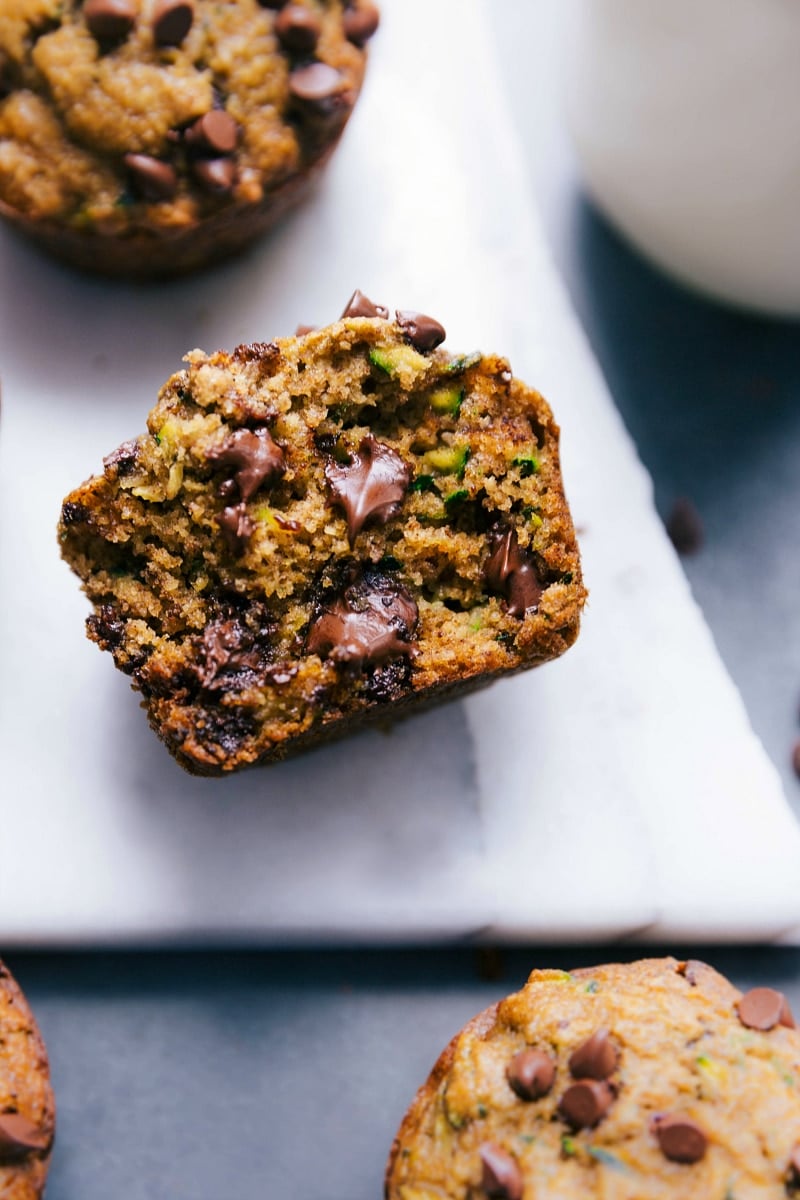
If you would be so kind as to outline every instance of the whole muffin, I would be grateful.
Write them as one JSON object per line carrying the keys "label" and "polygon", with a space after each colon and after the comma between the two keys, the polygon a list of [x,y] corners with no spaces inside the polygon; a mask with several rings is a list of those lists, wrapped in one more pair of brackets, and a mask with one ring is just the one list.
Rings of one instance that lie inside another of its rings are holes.
{"label": "whole muffin", "polygon": [[561,655],[576,638],[584,596],[577,545],[560,475],[558,427],[545,400],[511,374],[508,361],[492,354],[454,355],[440,346],[446,332],[436,320],[414,312],[389,313],[357,292],[340,320],[320,330],[207,355],[198,350],[164,386],[145,433],[106,456],[104,473],[75,489],[62,504],[61,549],[94,605],[87,631],[141,690],[152,725],[187,770],[214,774],[281,757],[362,724],[443,699]]}
{"label": "whole muffin", "polygon": [[54,1136],[55,1108],[46,1050],[38,1028],[22,993],[4,965],[0,961],[0,1196],[5,1200],[35,1200],[43,1194]]}
{"label": "whole muffin", "polygon": [[534,971],[525,987],[473,1020],[446,1048],[403,1121],[388,1160],[385,1195],[390,1200],[575,1200],[592,1196],[609,1200],[781,1200],[800,1191],[800,1039],[784,996],[762,987],[743,995],[704,963],[661,959],[575,971]]}
{"label": "whole muffin", "polygon": [[365,44],[378,25],[378,10],[367,0],[82,0],[6,0],[0,7],[0,214],[53,253],[81,267],[113,275],[152,276],[184,272],[237,252],[297,202],[337,143],[358,96],[365,68]]}

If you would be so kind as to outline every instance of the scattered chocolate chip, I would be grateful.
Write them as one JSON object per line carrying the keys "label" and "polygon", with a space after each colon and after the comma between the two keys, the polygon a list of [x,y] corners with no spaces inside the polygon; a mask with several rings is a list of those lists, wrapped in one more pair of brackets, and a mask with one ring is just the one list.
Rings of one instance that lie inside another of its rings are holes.
{"label": "scattered chocolate chip", "polygon": [[383,524],[396,515],[411,479],[411,470],[396,451],[375,439],[372,435],[367,435],[361,442],[357,453],[352,454],[348,463],[342,464],[328,462],[325,467],[325,476],[331,491],[334,503],[342,507],[346,513],[349,539],[351,547],[358,534],[369,520]]}
{"label": "scattered chocolate chip", "polygon": [[574,1083],[566,1089],[558,1104],[558,1110],[563,1119],[575,1129],[592,1128],[597,1125],[607,1112],[613,1102],[614,1094],[607,1082],[588,1079]]}
{"label": "scattered chocolate chip", "polygon": [[618,1050],[613,1043],[607,1029],[600,1029],[574,1050],[569,1059],[569,1069],[574,1079],[586,1079],[605,1080],[613,1073],[617,1066],[619,1058]]}
{"label": "scattered chocolate chip", "polygon": [[506,1074],[510,1086],[519,1098],[526,1101],[538,1100],[549,1093],[555,1081],[556,1068],[552,1057],[544,1051],[536,1048],[528,1048],[516,1054],[509,1064]]}
{"label": "scattered chocolate chip", "polygon": [[395,580],[375,570],[364,569],[332,601],[323,604],[319,615],[312,621],[306,642],[306,652],[359,668],[364,664],[413,653],[414,647],[412,640],[418,617],[417,605],[405,588]]}
{"label": "scattered chocolate chip", "polygon": [[279,10],[284,7],[288,0],[258,0],[258,2],[261,7],[273,10]]}
{"label": "scattered chocolate chip", "polygon": [[283,7],[275,21],[274,30],[284,48],[296,55],[310,55],[315,49],[321,33],[321,22],[317,15],[300,5],[290,3]]}
{"label": "scattered chocolate chip", "polygon": [[212,109],[196,120],[184,132],[184,141],[193,150],[213,153],[217,155],[228,155],[236,149],[239,133],[239,126],[232,116],[222,109]]}
{"label": "scattered chocolate chip", "polygon": [[446,338],[446,333],[444,327],[434,319],[424,314],[408,311],[396,311],[396,319],[397,323],[413,346],[421,352],[431,351],[441,344]]}
{"label": "scattered chocolate chip", "polygon": [[48,1148],[51,1139],[42,1129],[29,1119],[18,1113],[0,1113],[0,1164],[7,1164],[44,1151]]}
{"label": "scattered chocolate chip", "polygon": [[800,740],[797,740],[792,751],[792,767],[797,777],[800,778]]}
{"label": "scattered chocolate chip", "polygon": [[285,473],[285,461],[283,453],[265,427],[256,430],[240,429],[231,434],[218,446],[207,452],[207,460],[214,465],[234,468],[234,478],[243,501],[248,501],[264,483],[273,483]]}
{"label": "scattered chocolate chip", "polygon": [[800,1142],[793,1147],[791,1152],[787,1169],[787,1185],[796,1190],[800,1185]]}
{"label": "scattered chocolate chip", "polygon": [[347,8],[343,15],[343,27],[345,35],[351,42],[360,47],[364,45],[375,33],[379,25],[380,16],[377,7],[368,0],[361,0],[360,4]]}
{"label": "scattered chocolate chip", "polygon": [[84,505],[79,502],[66,501],[62,506],[61,513],[61,522],[66,526],[70,526],[83,523],[88,519],[89,512]]}
{"label": "scattered chocolate chip", "polygon": [[163,47],[179,46],[190,31],[194,18],[194,0],[155,0],[152,14],[153,34],[156,44]]}
{"label": "scattered chocolate chip", "polygon": [[300,324],[296,327],[295,334],[296,337],[301,337],[317,330],[318,326]]}
{"label": "scattered chocolate chip", "polygon": [[242,503],[238,505],[226,507],[217,518],[219,527],[227,547],[232,554],[238,556],[242,554],[245,549],[254,529],[253,523],[246,511],[245,505]]}
{"label": "scattered chocolate chip", "polygon": [[178,183],[177,173],[171,164],[148,155],[137,153],[125,154],[123,161],[129,172],[132,186],[139,197],[146,201],[155,203],[173,198],[176,192]]}
{"label": "scattered chocolate chip", "polygon": [[652,1127],[661,1150],[665,1157],[671,1161],[684,1164],[695,1164],[704,1157],[708,1143],[705,1133],[692,1119],[680,1114],[667,1114],[654,1117]]}
{"label": "scattered chocolate chip", "polygon": [[371,301],[364,293],[356,289],[345,307],[340,319],[352,317],[379,318],[388,319],[388,309]]}
{"label": "scattered chocolate chip", "polygon": [[139,443],[135,438],[124,443],[103,459],[104,473],[108,479],[112,479],[127,475],[134,469],[138,461],[139,449]]}
{"label": "scattered chocolate chip", "polygon": [[491,554],[484,568],[484,578],[489,589],[506,597],[508,614],[522,620],[527,611],[537,609],[544,589],[531,556],[519,550],[516,531],[510,527],[495,530],[490,537]]}
{"label": "scattered chocolate chip", "polygon": [[298,100],[314,106],[338,94],[345,86],[344,76],[336,69],[322,62],[314,62],[307,65],[299,67],[292,71],[289,77],[289,86],[291,94]]}
{"label": "scattered chocolate chip", "polygon": [[744,994],[736,1005],[738,1015],[741,1022],[745,1027],[761,1031],[768,1031],[780,1024],[789,1028],[795,1028],[795,1022],[785,995],[779,991],[764,987],[760,987],[751,990]]}
{"label": "scattered chocolate chip", "polygon": [[232,357],[236,362],[251,363],[274,364],[281,358],[279,348],[275,342],[255,342],[237,345],[232,353]]}
{"label": "scattered chocolate chip", "polygon": [[83,12],[89,32],[99,43],[123,40],[133,28],[138,14],[138,8],[135,0],[84,0]]}
{"label": "scattered chocolate chip", "polygon": [[268,639],[274,631],[274,623],[268,616],[257,636],[236,616],[216,620],[210,623],[203,632],[200,657],[197,673],[201,683],[208,690],[238,690],[263,681],[268,655]]}
{"label": "scattered chocolate chip", "polygon": [[704,530],[702,520],[698,511],[692,501],[685,497],[680,497],[674,503],[666,522],[667,533],[675,548],[680,555],[690,555],[699,551],[703,544],[704,538]]}
{"label": "scattered chocolate chip", "polygon": [[99,606],[95,612],[86,619],[88,635],[97,643],[102,650],[112,652],[118,649],[124,640],[126,625],[113,605],[105,604]]}
{"label": "scattered chocolate chip", "polygon": [[523,1193],[523,1180],[519,1165],[513,1157],[494,1143],[484,1142],[479,1149],[482,1166],[481,1188],[491,1200],[521,1200]]}
{"label": "scattered chocolate chip", "polygon": [[217,195],[229,194],[236,180],[236,164],[229,158],[216,158],[214,159],[202,159],[192,163],[192,172],[200,184],[208,191]]}

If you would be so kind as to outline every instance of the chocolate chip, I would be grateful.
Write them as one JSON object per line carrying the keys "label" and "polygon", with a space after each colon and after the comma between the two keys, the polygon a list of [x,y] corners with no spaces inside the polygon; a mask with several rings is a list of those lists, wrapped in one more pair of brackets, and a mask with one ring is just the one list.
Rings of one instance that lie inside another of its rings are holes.
{"label": "chocolate chip", "polygon": [[41,1153],[47,1149],[51,1140],[50,1136],[28,1118],[18,1113],[0,1113],[0,1164],[6,1164],[18,1161],[36,1153]]}
{"label": "chocolate chip", "polygon": [[211,622],[203,632],[197,673],[201,683],[208,690],[234,691],[262,682],[264,678],[269,648],[269,639],[274,630],[274,623],[266,612],[262,616],[260,629],[255,635],[240,618],[233,616]]}
{"label": "chocolate chip", "polygon": [[792,751],[792,767],[797,777],[800,778],[800,740],[796,741]]}
{"label": "chocolate chip", "polygon": [[194,0],[156,0],[152,11],[153,34],[156,44],[163,47],[180,45],[190,30],[194,19]]}
{"label": "chocolate chip", "polygon": [[544,589],[532,558],[519,549],[516,531],[510,527],[495,530],[490,537],[491,554],[484,568],[484,578],[489,589],[506,597],[508,614],[522,620],[527,611],[537,609]]}
{"label": "chocolate chip", "polygon": [[748,1028],[767,1032],[780,1024],[789,1028],[795,1028],[795,1022],[785,995],[779,991],[764,987],[751,990],[743,995],[736,1006],[740,1022]]}
{"label": "chocolate chip", "polygon": [[89,31],[98,42],[111,42],[124,39],[133,28],[138,14],[138,8],[135,0],[84,0],[83,13]]}
{"label": "chocolate chip", "polygon": [[114,451],[103,459],[104,473],[107,479],[113,480],[131,473],[138,461],[139,451],[139,443],[135,438],[122,444]]}
{"label": "chocolate chip", "polygon": [[380,18],[378,8],[367,0],[363,0],[358,5],[348,8],[343,15],[343,26],[345,37],[360,48],[374,35],[378,27]]}
{"label": "chocolate chip", "polygon": [[132,186],[139,197],[148,202],[158,202],[173,198],[177,189],[178,180],[176,170],[168,163],[145,154],[130,153],[125,155],[123,161],[129,172]]}
{"label": "chocolate chip", "polygon": [[273,10],[279,10],[284,7],[288,0],[258,0],[258,2],[261,7]]}
{"label": "chocolate chip", "polygon": [[396,515],[411,479],[411,470],[396,451],[375,439],[372,435],[367,435],[361,442],[357,453],[351,455],[349,462],[341,465],[334,462],[326,463],[325,476],[331,491],[334,503],[342,507],[346,512],[349,541],[352,546],[358,534],[369,520],[383,524]]}
{"label": "chocolate chip", "polygon": [[345,307],[340,319],[352,317],[379,318],[388,319],[388,309],[371,301],[364,293],[356,289]]}
{"label": "chocolate chip", "polygon": [[708,1143],[705,1133],[692,1119],[680,1114],[667,1114],[654,1117],[652,1126],[660,1148],[665,1157],[671,1161],[684,1164],[695,1164],[704,1157]]}
{"label": "chocolate chip", "polygon": [[274,30],[282,45],[293,54],[308,55],[315,50],[321,31],[321,22],[316,14],[297,4],[288,4],[283,7],[275,21]]}
{"label": "chocolate chip", "polygon": [[699,551],[703,544],[704,538],[704,530],[702,520],[698,511],[692,501],[685,497],[680,497],[675,502],[666,521],[666,527],[668,535],[678,553],[682,555],[690,555]]}
{"label": "chocolate chip", "polygon": [[289,79],[289,90],[296,99],[308,104],[316,105],[329,99],[339,93],[345,86],[344,76],[336,69],[323,62],[315,62],[292,70]]}
{"label": "chocolate chip", "polygon": [[61,514],[61,522],[66,526],[70,526],[83,523],[88,519],[89,511],[82,503],[78,502],[67,501],[62,505]]}
{"label": "chocolate chip", "polygon": [[678,974],[684,977],[692,987],[697,986],[698,976],[705,965],[697,960],[687,960],[687,961],[679,963],[676,969]]}
{"label": "chocolate chip", "polygon": [[554,1083],[556,1070],[554,1061],[549,1054],[542,1050],[534,1048],[528,1048],[515,1055],[507,1068],[506,1077],[512,1089],[521,1100],[534,1101],[548,1094]]}
{"label": "chocolate chip", "polygon": [[282,450],[273,440],[268,430],[263,427],[256,430],[238,429],[220,444],[207,452],[207,460],[214,465],[234,468],[234,478],[243,501],[248,501],[264,483],[273,483],[285,473],[285,460]]}
{"label": "chocolate chip", "polygon": [[597,1080],[605,1080],[613,1073],[617,1066],[619,1057],[618,1050],[612,1042],[607,1029],[600,1029],[574,1050],[569,1059],[569,1068],[573,1077],[577,1079],[591,1078]]}
{"label": "chocolate chip", "polygon": [[588,1079],[573,1084],[566,1089],[558,1104],[558,1110],[563,1119],[575,1129],[592,1128],[597,1125],[607,1112],[613,1102],[614,1094],[607,1082]]}
{"label": "chocolate chip", "polygon": [[217,518],[219,527],[226,545],[232,555],[238,556],[243,553],[254,530],[253,522],[247,514],[244,503],[234,506],[226,507]]}
{"label": "chocolate chip", "polygon": [[230,158],[216,158],[214,159],[202,159],[192,163],[192,172],[200,184],[208,191],[214,194],[221,195],[229,193],[233,187],[236,177],[236,165]]}
{"label": "chocolate chip", "polygon": [[787,1185],[796,1190],[800,1184],[800,1142],[793,1147],[791,1152],[787,1169]]}
{"label": "chocolate chip", "polygon": [[331,601],[323,605],[320,614],[312,621],[306,643],[307,652],[358,668],[365,664],[412,653],[414,649],[412,639],[418,617],[417,605],[405,588],[396,581],[378,571],[365,569]]}
{"label": "chocolate chip", "polygon": [[521,1172],[518,1164],[512,1156],[494,1143],[486,1142],[480,1146],[479,1151],[482,1164],[481,1188],[490,1200],[521,1200],[524,1186]]}
{"label": "chocolate chip", "polygon": [[212,152],[217,155],[228,155],[236,149],[239,133],[239,127],[231,115],[222,109],[212,109],[192,123],[185,132],[184,137],[185,143],[193,150],[204,152]]}
{"label": "chocolate chip", "polygon": [[397,323],[413,346],[421,352],[431,351],[445,340],[446,334],[444,327],[434,319],[424,314],[408,311],[396,311],[396,319]]}

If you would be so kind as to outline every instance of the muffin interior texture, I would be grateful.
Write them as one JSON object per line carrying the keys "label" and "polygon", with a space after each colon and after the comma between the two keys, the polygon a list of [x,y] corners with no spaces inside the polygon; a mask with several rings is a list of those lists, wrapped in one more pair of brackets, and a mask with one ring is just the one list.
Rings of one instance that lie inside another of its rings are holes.
{"label": "muffin interior texture", "polygon": [[557,428],[542,396],[513,379],[506,359],[417,348],[400,322],[352,315],[318,332],[215,354],[191,352],[185,369],[168,380],[148,421],[148,432],[106,458],[104,471],[68,497],[62,508],[61,545],[95,607],[88,631],[142,690],[153,724],[185,764],[200,769],[227,769],[279,753],[293,740],[375,707],[385,708],[557,656],[575,640],[584,595],[574,534],[560,479]]}

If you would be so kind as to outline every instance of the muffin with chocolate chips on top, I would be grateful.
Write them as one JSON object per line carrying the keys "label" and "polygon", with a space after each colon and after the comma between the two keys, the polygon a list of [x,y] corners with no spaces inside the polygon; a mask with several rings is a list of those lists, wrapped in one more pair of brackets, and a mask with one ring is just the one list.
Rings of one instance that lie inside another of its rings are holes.
{"label": "muffin with chocolate chips on top", "polygon": [[33,1016],[19,988],[4,965],[0,962],[0,1195],[5,1200],[36,1200],[43,1195],[54,1137],[55,1111],[46,1050]]}
{"label": "muffin with chocolate chips on top", "polygon": [[152,725],[182,765],[194,772],[219,773],[271,760],[354,728],[457,694],[561,655],[576,638],[584,595],[576,541],[560,478],[557,425],[541,395],[512,377],[508,361],[490,354],[454,355],[440,346],[446,333],[437,320],[416,312],[389,312],[356,292],[341,319],[323,330],[210,355],[195,350],[163,388],[144,435],[124,444],[106,459],[104,473],[77,488],[63,503],[60,530],[63,555],[80,577],[94,608],[87,630],[141,691]]}
{"label": "muffin with chocolate chips on top", "polygon": [[7,0],[0,8],[0,215],[51,252],[83,268],[112,275],[155,276],[185,272],[238,251],[297,203],[338,142],[361,89],[368,41],[378,27],[378,9],[368,0],[159,0]]}
{"label": "muffin with chocolate chips on top", "polygon": [[762,987],[743,994],[704,963],[660,959],[574,971],[534,970],[524,988],[474,1019],[446,1048],[406,1114],[392,1148],[386,1174],[385,1200],[585,1200],[783,1200],[800,1192],[800,1037],[784,995]]}

